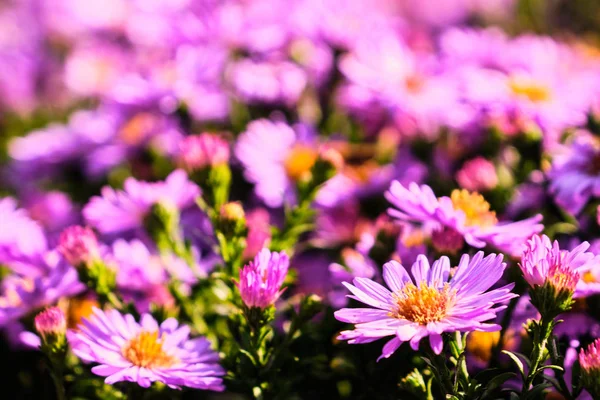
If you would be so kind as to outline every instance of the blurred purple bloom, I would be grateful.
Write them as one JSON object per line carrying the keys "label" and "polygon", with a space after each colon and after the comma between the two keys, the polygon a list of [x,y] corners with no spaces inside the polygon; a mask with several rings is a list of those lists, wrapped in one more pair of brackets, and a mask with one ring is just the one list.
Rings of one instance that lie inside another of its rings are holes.
{"label": "blurred purple bloom", "polygon": [[241,133],[235,148],[235,155],[242,163],[245,169],[244,175],[247,180],[255,184],[256,195],[263,200],[267,206],[275,208],[283,205],[284,200],[294,196],[293,185],[295,179],[301,178],[300,174],[310,172],[310,169],[316,160],[317,152],[310,144],[305,142],[293,128],[282,122],[276,122],[265,119],[261,119],[249,123],[245,132]]}
{"label": "blurred purple bloom", "polygon": [[186,173],[181,170],[175,170],[162,182],[142,182],[130,177],[124,181],[124,190],[116,190],[107,186],[102,189],[102,197],[94,196],[83,210],[83,214],[88,224],[94,227],[103,234],[110,234],[142,228],[144,219],[148,214],[154,204],[160,203],[180,210],[193,205],[195,200],[200,194],[200,188],[190,181]]}
{"label": "blurred purple bloom", "polygon": [[307,78],[305,73],[297,66],[289,62],[256,62],[246,59],[231,65],[228,71],[228,77],[239,96],[248,103],[259,103],[292,105],[296,103],[307,84]]}
{"label": "blurred purple bloom", "polygon": [[579,214],[584,207],[591,198],[600,196],[600,148],[597,142],[596,142],[588,136],[583,135],[578,138],[567,148],[565,153],[556,156],[551,169],[548,174],[550,181],[550,191],[555,197],[556,202],[567,211],[573,214]]}
{"label": "blurred purple bloom", "polygon": [[482,248],[487,244],[495,247],[512,255],[519,256],[527,238],[542,231],[543,227],[540,223],[542,216],[538,215],[519,222],[498,222],[495,213],[490,211],[488,203],[477,193],[455,190],[450,197],[445,196],[437,198],[429,186],[412,183],[407,188],[395,180],[386,194],[386,198],[398,209],[389,209],[389,215],[404,221],[421,223],[433,229],[445,227],[455,230],[461,234],[469,245],[478,248]]}

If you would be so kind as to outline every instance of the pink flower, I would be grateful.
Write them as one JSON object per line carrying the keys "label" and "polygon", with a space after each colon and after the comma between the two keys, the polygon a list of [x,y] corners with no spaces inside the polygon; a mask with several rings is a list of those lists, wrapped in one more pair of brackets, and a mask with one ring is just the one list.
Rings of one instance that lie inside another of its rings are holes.
{"label": "pink flower", "polygon": [[99,256],[99,245],[95,233],[88,227],[76,226],[67,227],[60,235],[60,243],[58,249],[59,251],[72,266],[77,266],[88,262]]}
{"label": "pink flower", "polygon": [[272,252],[265,248],[259,252],[252,262],[251,262],[240,271],[240,280],[237,286],[243,301],[249,307],[267,308],[275,302],[284,291],[280,289],[286,276],[289,265],[289,257],[283,252]]}
{"label": "pink flower", "polygon": [[43,338],[48,334],[55,335],[65,334],[67,326],[65,315],[61,309],[57,307],[50,307],[41,312],[35,317],[34,322],[36,330]]}
{"label": "pink flower", "polygon": [[464,163],[462,169],[457,172],[456,179],[460,186],[471,191],[483,191],[493,189],[498,183],[498,179],[495,168],[492,162],[482,157],[477,157]]}
{"label": "pink flower", "polygon": [[230,154],[229,144],[217,134],[204,133],[199,135],[186,137],[180,144],[179,155],[180,160],[184,168],[189,171],[201,169],[211,166],[226,164],[229,162]]}

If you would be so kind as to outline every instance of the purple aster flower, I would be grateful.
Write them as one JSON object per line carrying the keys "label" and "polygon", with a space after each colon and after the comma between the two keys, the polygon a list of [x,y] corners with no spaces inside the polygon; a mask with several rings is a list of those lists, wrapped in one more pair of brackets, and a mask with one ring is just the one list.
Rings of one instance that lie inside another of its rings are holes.
{"label": "purple aster flower", "polygon": [[181,210],[194,204],[195,199],[200,195],[200,188],[190,181],[186,173],[182,170],[176,170],[169,175],[164,182],[143,182],[130,177],[124,181],[124,190],[116,190],[107,186],[102,189],[102,197],[94,196],[83,210],[83,214],[88,224],[94,227],[101,233],[110,234],[138,229],[142,227],[144,219],[148,214],[154,204],[161,203]]}
{"label": "purple aster flower", "polygon": [[478,252],[471,260],[468,255],[463,255],[453,276],[448,280],[450,273],[450,260],[446,257],[442,257],[431,265],[425,256],[419,256],[412,267],[413,279],[401,264],[395,261],[390,261],[384,265],[383,278],[389,289],[367,278],[354,278],[353,284],[343,283],[353,293],[349,297],[374,308],[345,308],[335,312],[335,317],[340,321],[355,324],[354,330],[341,331],[339,338],[353,344],[368,343],[387,336],[395,336],[384,345],[380,359],[390,357],[403,342],[409,341],[413,349],[417,351],[421,339],[428,336],[431,347],[436,354],[440,354],[443,347],[442,332],[494,331],[502,329],[499,325],[485,322],[496,318],[496,313],[507,306],[497,305],[517,296],[510,292],[515,284],[510,284],[498,289],[488,291],[501,277],[506,266],[502,261],[502,255],[491,254],[484,258],[483,252]]}
{"label": "purple aster flower", "polygon": [[315,147],[302,140],[293,128],[282,122],[276,122],[265,119],[261,119],[249,123],[245,132],[241,133],[235,148],[236,157],[241,161],[245,169],[244,175],[247,180],[255,184],[255,193],[270,207],[280,207],[286,198],[293,197],[293,186],[295,181],[305,178],[316,161],[318,153]]}
{"label": "purple aster flower", "polygon": [[600,284],[596,277],[600,274],[600,256],[586,251],[591,245],[587,242],[582,243],[570,251],[560,249],[557,241],[551,242],[546,235],[539,236],[535,235],[527,242],[525,250],[521,259],[520,267],[526,280],[532,287],[541,286],[548,283],[558,290],[566,289],[574,293],[574,297],[582,297],[600,292]]}
{"label": "purple aster flower", "polygon": [[177,319],[169,318],[160,324],[148,314],[142,314],[139,324],[131,314],[122,315],[116,310],[103,311],[96,308],[90,318],[84,320],[77,331],[69,331],[67,335],[73,352],[84,361],[98,363],[92,370],[94,374],[106,377],[105,382],[110,385],[120,381],[136,382],[143,387],[150,387],[153,382],[162,382],[172,388],[189,387],[207,390],[222,391],[224,388],[221,377],[226,373],[218,364],[218,354],[210,349],[210,342],[204,338],[189,339],[190,330],[186,325],[179,326]]}
{"label": "purple aster flower", "polygon": [[550,182],[550,190],[559,205],[572,214],[579,214],[590,199],[600,196],[600,147],[597,142],[588,135],[583,134],[576,139],[567,149],[566,153],[557,155],[548,174]]}
{"label": "purple aster flower", "polygon": [[495,212],[490,210],[490,206],[481,195],[475,192],[471,193],[465,190],[454,190],[450,197],[445,196],[437,198],[429,186],[412,183],[407,188],[395,180],[391,185],[385,197],[398,209],[392,209],[388,211],[391,216],[404,221],[421,223],[433,229],[444,227],[450,228],[461,234],[469,245],[478,248],[483,248],[487,243],[503,251],[515,256],[519,255],[526,240],[543,229],[540,222],[543,216],[539,215],[517,222],[498,222]]}
{"label": "purple aster flower", "polygon": [[0,200],[0,234],[0,262],[9,264],[13,262],[25,261],[33,259],[38,259],[47,249],[47,243],[45,235],[38,223],[29,218],[26,211],[22,209],[18,209],[16,202],[13,198],[7,197]]}
{"label": "purple aster flower", "polygon": [[346,248],[341,253],[344,265],[333,263],[328,267],[333,288],[329,292],[329,300],[331,305],[336,308],[346,306],[348,301],[346,295],[346,291],[343,286],[343,283],[358,277],[363,278],[374,279],[379,273],[374,261],[354,249]]}
{"label": "purple aster flower", "polygon": [[0,328],[5,326],[37,309],[54,304],[61,298],[76,295],[84,290],[84,286],[78,279],[77,271],[56,254],[49,254],[46,258],[46,264],[37,268],[39,269],[45,268],[46,272],[42,274],[30,275],[24,275],[13,274],[4,279],[0,288]]}
{"label": "purple aster flower", "polygon": [[[148,248],[142,241],[135,239],[129,242],[118,238],[112,245],[112,250],[108,262],[118,266],[116,279],[118,288],[127,300],[133,300],[139,311],[144,312],[148,310],[151,302],[162,305],[169,305],[173,303],[173,299],[168,292],[166,285],[171,277],[185,284],[192,284],[197,281],[197,277],[185,261],[174,255],[160,255]],[[205,271],[200,271],[196,264],[197,274],[201,275]]]}
{"label": "purple aster flower", "polygon": [[240,280],[237,284],[242,299],[247,307],[257,307],[263,309],[268,307],[274,303],[280,296],[283,292],[281,286],[286,277],[289,265],[289,257],[283,252],[272,252],[265,248],[259,252],[257,256],[247,265],[240,272]]}
{"label": "purple aster flower", "polygon": [[275,104],[280,103],[288,105],[292,105],[296,103],[305,88],[307,84],[307,78],[305,72],[300,68],[294,64],[286,61],[280,62],[256,62],[246,59],[229,66],[228,77],[239,96],[247,102],[254,103],[260,103]]}

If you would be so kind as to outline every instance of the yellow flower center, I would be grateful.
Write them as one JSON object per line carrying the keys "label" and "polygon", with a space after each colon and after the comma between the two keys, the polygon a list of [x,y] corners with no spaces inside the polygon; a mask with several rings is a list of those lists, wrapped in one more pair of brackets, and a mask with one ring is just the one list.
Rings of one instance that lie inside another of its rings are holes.
{"label": "yellow flower center", "polygon": [[588,271],[584,273],[582,277],[583,282],[588,283],[593,283],[597,282],[597,281],[594,275],[591,271]]}
{"label": "yellow flower center", "polygon": [[402,291],[393,295],[396,303],[396,308],[389,314],[393,317],[400,319],[404,319],[424,325],[430,322],[436,322],[441,320],[446,317],[450,308],[454,305],[456,291],[451,289],[446,282],[441,290],[435,287],[428,286],[425,282],[421,282],[419,286],[409,283],[405,285]]}
{"label": "yellow flower center", "polygon": [[162,338],[158,339],[158,331],[150,332],[142,331],[135,337],[128,342],[122,349],[122,355],[133,364],[139,367],[150,368],[170,367],[180,361],[175,357],[164,352],[162,345]]}
{"label": "yellow flower center", "polygon": [[551,97],[551,92],[549,88],[541,83],[531,79],[517,78],[513,78],[509,80],[508,85],[511,91],[516,95],[525,97],[531,101],[536,103],[541,102],[548,101]]}
{"label": "yellow flower center", "polygon": [[492,349],[497,345],[500,339],[500,331],[492,332],[472,331],[469,335],[467,341],[467,350],[472,354],[481,360],[486,361],[490,361],[492,353]]}
{"label": "yellow flower center", "polygon": [[561,264],[551,266],[551,267],[548,273],[547,281],[557,290],[566,290],[573,291],[575,288],[580,278],[580,275],[569,267]]}
{"label": "yellow flower center", "polygon": [[284,163],[285,169],[289,178],[293,180],[300,180],[305,178],[309,174],[317,159],[317,152],[311,147],[304,145],[295,145],[290,152]]}
{"label": "yellow flower center", "polygon": [[84,297],[82,298],[74,298],[70,299],[68,303],[67,314],[67,326],[71,329],[77,329],[78,325],[82,322],[83,318],[89,318],[92,314],[93,308],[99,306],[98,302],[92,298]]}
{"label": "yellow flower center", "polygon": [[472,226],[489,227],[495,225],[498,221],[495,212],[490,210],[490,204],[485,200],[483,196],[476,192],[471,193],[464,189],[460,190],[456,189],[451,193],[451,200],[455,209],[463,211],[466,217],[465,224],[467,226]]}

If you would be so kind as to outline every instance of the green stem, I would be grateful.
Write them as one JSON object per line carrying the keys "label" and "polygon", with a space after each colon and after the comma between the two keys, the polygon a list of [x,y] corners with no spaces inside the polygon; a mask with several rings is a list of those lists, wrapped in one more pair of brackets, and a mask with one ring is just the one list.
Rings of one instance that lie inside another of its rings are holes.
{"label": "green stem", "polygon": [[547,347],[548,341],[552,334],[553,324],[553,320],[542,316],[538,324],[534,328],[534,334],[533,347],[530,359],[531,365],[527,376],[524,382],[522,390],[522,399],[529,390],[533,382],[537,372],[544,359],[544,353]]}
{"label": "green stem", "polygon": [[65,392],[62,369],[57,367],[50,362],[48,366],[49,372],[55,387],[56,394],[57,400],[67,400]]}
{"label": "green stem", "polygon": [[558,389],[563,396],[568,400],[573,400],[575,397],[571,393],[567,384],[564,378],[564,368],[563,358],[558,350],[558,346],[556,338],[553,334],[550,343],[550,352],[553,365],[557,365],[563,368],[563,371],[556,371],[556,377],[558,381],[559,385]]}

